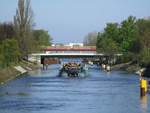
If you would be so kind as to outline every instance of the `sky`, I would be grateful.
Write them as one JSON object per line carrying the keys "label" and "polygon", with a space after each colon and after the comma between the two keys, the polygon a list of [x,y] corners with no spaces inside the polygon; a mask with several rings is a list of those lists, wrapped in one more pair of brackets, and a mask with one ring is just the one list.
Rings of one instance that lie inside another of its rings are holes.
{"label": "sky", "polygon": [[[44,29],[48,31],[49,31],[49,33],[53,38],[53,43],[64,43],[75,42],[73,43],[79,42],[83,42],[84,37],[90,32],[96,32],[103,31],[104,28],[108,22],[120,22],[124,20],[129,16],[135,16],[138,18],[150,17],[150,0],[31,0],[32,8],[32,9],[34,13],[34,17],[35,29]],[[17,4],[18,0],[0,0],[0,22],[4,22],[13,21],[13,16],[14,16],[16,12]]]}

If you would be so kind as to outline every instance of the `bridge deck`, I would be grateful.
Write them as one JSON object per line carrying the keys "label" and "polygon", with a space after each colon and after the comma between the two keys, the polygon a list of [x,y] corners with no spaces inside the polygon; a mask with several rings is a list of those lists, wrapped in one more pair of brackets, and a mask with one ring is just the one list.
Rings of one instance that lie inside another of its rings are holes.
{"label": "bridge deck", "polygon": [[[58,58],[63,57],[106,57],[111,55],[102,54],[90,53],[51,53],[47,54],[43,53],[39,53],[37,54],[31,54],[34,56],[49,57],[60,57]],[[120,56],[123,54],[115,54],[115,56]]]}

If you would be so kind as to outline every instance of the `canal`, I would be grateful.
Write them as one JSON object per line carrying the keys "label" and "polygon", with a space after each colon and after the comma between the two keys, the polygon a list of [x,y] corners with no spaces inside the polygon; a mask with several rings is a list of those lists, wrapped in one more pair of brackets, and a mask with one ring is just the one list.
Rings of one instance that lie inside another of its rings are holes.
{"label": "canal", "polygon": [[131,74],[126,73],[122,71],[112,71],[111,73],[107,73],[103,71],[96,67],[89,68],[88,76],[84,78],[61,78],[57,77],[59,65],[53,65],[48,67],[49,69],[45,71],[39,69],[30,73],[29,76],[20,77],[0,87],[0,113],[150,113],[150,100],[149,96],[140,99],[139,92],[139,79],[137,75]]}

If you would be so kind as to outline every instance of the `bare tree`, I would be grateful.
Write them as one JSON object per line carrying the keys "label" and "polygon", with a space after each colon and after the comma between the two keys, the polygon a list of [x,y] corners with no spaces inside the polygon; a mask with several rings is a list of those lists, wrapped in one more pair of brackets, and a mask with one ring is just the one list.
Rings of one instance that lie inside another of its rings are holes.
{"label": "bare tree", "polygon": [[31,40],[32,35],[32,31],[33,21],[32,22],[33,17],[33,13],[31,7],[31,0],[18,0],[18,7],[16,11],[16,15],[14,17],[14,24],[16,33],[20,48],[22,55],[22,56],[26,56],[29,52],[30,48],[30,44],[32,41],[31,42],[32,38]]}
{"label": "bare tree", "polygon": [[88,33],[86,37],[85,37],[83,41],[84,45],[89,46],[96,46],[97,38],[98,33],[96,32],[91,32],[89,33]]}
{"label": "bare tree", "polygon": [[0,44],[3,40],[13,38],[15,37],[15,33],[13,24],[10,22],[5,23],[7,22],[3,23],[0,23]]}

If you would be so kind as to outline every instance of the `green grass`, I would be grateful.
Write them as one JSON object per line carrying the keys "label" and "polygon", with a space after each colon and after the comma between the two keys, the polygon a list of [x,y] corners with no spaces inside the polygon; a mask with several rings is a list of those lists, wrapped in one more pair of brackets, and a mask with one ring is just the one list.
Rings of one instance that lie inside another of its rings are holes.
{"label": "green grass", "polygon": [[1,69],[0,70],[0,83],[2,84],[7,81],[14,78],[21,73],[19,72],[12,67],[7,67],[9,68]]}

